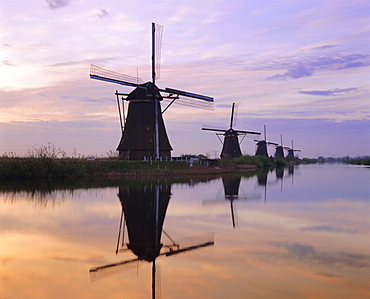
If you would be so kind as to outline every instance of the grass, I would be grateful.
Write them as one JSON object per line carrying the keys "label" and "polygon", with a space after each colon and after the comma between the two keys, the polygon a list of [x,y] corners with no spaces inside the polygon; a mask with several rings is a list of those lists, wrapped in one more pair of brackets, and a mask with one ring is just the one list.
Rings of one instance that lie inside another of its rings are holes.
{"label": "grass", "polygon": [[86,159],[84,156],[82,159],[68,158],[63,150],[52,145],[46,146],[42,145],[27,151],[26,157],[20,157],[12,153],[4,154],[0,161],[0,179],[64,179],[69,178],[106,177],[110,178],[121,177],[141,177],[204,174],[209,174],[237,172],[241,165],[253,165],[259,168],[268,168],[276,166],[283,166],[287,164],[286,159],[279,159],[276,161],[266,157],[245,155],[240,157],[229,160],[216,160],[216,165],[208,166],[204,166],[196,164],[191,167],[187,162],[151,161],[124,161],[113,158],[111,154],[107,159]]}
{"label": "grass", "polygon": [[46,157],[44,158],[4,158],[0,160],[0,179],[28,179],[45,178],[49,179],[60,178],[80,177],[103,176],[117,176],[121,175],[139,176],[143,176],[156,173],[157,174],[165,172],[184,170],[189,168],[189,165],[183,162],[157,162],[133,161],[107,160],[94,160],[92,161],[68,158],[66,159],[55,159]]}
{"label": "grass", "polygon": [[364,165],[369,166],[370,164],[370,159],[358,160],[353,160],[355,159],[349,161],[349,163],[353,165]]}

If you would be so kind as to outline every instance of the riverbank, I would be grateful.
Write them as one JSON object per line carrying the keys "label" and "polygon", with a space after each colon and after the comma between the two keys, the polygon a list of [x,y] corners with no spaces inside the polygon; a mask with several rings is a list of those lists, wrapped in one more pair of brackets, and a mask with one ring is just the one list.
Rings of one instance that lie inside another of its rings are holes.
{"label": "riverbank", "polygon": [[37,157],[4,157],[0,159],[0,179],[55,179],[76,178],[95,177],[110,178],[125,177],[129,178],[133,177],[137,178],[142,177],[165,177],[183,175],[200,175],[247,172],[265,168],[280,167],[291,163],[296,164],[301,162],[297,159],[288,162],[286,159],[272,159],[267,157],[246,155],[230,160],[213,159],[215,160],[205,159],[204,160],[198,159],[185,161],[123,161],[116,158],[106,159],[92,159],[58,158],[40,155]]}
{"label": "riverbank", "polygon": [[[225,164],[221,167],[217,165],[213,166],[198,165],[196,164],[192,165],[185,162],[145,161],[98,160],[63,159],[41,158],[9,158],[0,160],[0,179],[46,179],[69,178],[98,177],[116,178],[117,177],[138,177],[163,176],[201,174],[220,174],[238,171],[238,167],[231,163]],[[248,169],[253,170],[258,167],[249,165]]]}

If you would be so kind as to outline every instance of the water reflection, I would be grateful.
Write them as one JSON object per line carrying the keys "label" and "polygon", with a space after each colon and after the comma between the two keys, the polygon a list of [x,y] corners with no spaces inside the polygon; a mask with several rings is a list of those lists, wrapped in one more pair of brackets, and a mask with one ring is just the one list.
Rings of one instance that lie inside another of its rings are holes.
{"label": "water reflection", "polygon": [[[228,175],[220,177],[200,177],[153,180],[92,180],[69,182],[22,182],[0,183],[0,237],[1,241],[0,262],[0,298],[89,298],[148,298],[161,276],[163,298],[301,298],[370,298],[370,289],[368,283],[370,264],[369,246],[370,234],[369,169],[339,165],[312,165],[262,171],[255,174]],[[142,265],[139,278],[133,270],[91,283],[88,273],[91,266],[107,265],[92,270],[96,278]],[[183,236],[190,236],[210,231],[215,233],[216,243],[213,247],[213,237],[204,235],[198,239],[183,240]],[[187,253],[165,258],[173,253],[179,253],[183,248]],[[203,244],[206,248],[187,252]],[[251,199],[254,194],[257,200],[243,200]],[[162,266],[159,275],[159,262]]]}
{"label": "water reflection", "polygon": [[[253,193],[249,194],[243,194],[239,195],[240,191],[240,185],[242,177],[241,175],[233,174],[227,174],[221,176],[224,194],[223,196],[223,200],[229,201],[230,205],[230,211],[233,229],[236,227],[237,218],[236,213],[236,209],[233,201],[240,200],[238,201],[245,200],[252,200],[261,198],[260,194]],[[220,202],[219,198],[214,200],[204,200],[202,204],[208,204]],[[251,175],[247,176],[248,177]]]}
{"label": "water reflection", "polygon": [[[116,262],[101,266],[91,268],[90,271],[92,281],[110,274],[113,274],[136,265],[141,261],[152,263],[152,298],[156,298],[160,293],[157,287],[157,278],[156,259],[160,256],[171,256],[204,247],[214,245],[213,233],[189,238],[178,243],[163,230],[163,226],[171,194],[171,184],[167,182],[149,182],[137,182],[124,186],[120,186],[118,195],[122,208],[117,243],[116,254],[121,251],[130,250],[137,258]],[[164,245],[161,241],[162,231],[171,243]],[[125,235],[125,227],[127,227],[128,239],[128,243],[124,245]],[[191,179],[191,186],[195,182]],[[121,240],[123,245],[119,249]]]}

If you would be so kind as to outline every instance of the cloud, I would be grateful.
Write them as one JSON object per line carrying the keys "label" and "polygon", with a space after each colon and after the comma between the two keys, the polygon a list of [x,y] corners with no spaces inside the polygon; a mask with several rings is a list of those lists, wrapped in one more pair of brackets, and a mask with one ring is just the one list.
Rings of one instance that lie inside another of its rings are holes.
{"label": "cloud", "polygon": [[354,68],[366,67],[370,65],[370,54],[358,54],[340,54],[320,56],[312,56],[312,55],[301,57],[287,57],[280,59],[271,59],[263,62],[261,69],[267,70],[282,69],[288,70],[282,74],[278,74],[268,77],[267,80],[274,80],[283,81],[307,77],[311,77],[316,72],[328,70],[332,71],[343,70]]}
{"label": "cloud", "polygon": [[69,0],[45,0],[47,4],[49,9],[56,9],[64,7],[68,5],[69,4]]}
{"label": "cloud", "polygon": [[299,94],[313,95],[316,96],[336,96],[342,94],[346,94],[355,92],[359,91],[359,88],[349,88],[341,89],[338,88],[330,90],[325,90],[319,91],[321,90],[303,91],[298,91]]}
{"label": "cloud", "polygon": [[322,45],[324,46],[316,47],[312,48],[312,50],[321,50],[319,51],[329,49],[337,46],[335,45]]}
{"label": "cloud", "polygon": [[98,17],[101,19],[105,17],[108,17],[109,15],[108,11],[106,10],[108,9],[100,9],[99,14],[98,12]]}
{"label": "cloud", "polygon": [[7,59],[3,59],[3,64],[7,66],[17,66],[14,64],[10,63]]}
{"label": "cloud", "polygon": [[278,74],[267,78],[269,79],[267,80],[277,80],[281,81],[285,80],[303,78],[312,76],[313,72],[313,68],[309,68],[302,65],[301,66],[297,66],[293,68],[282,74]]}
{"label": "cloud", "polygon": [[311,264],[316,264],[334,266],[343,266],[357,268],[366,268],[370,267],[370,255],[359,254],[346,252],[322,252],[316,251],[314,247],[310,245],[298,243],[280,242],[272,242],[271,245],[285,250],[285,253],[277,253],[271,255],[287,260],[291,259]]}
{"label": "cloud", "polygon": [[299,230],[304,231],[308,231],[325,232],[344,233],[355,234],[359,231],[356,230],[343,228],[339,228],[334,226],[324,225],[316,225],[318,226],[314,226],[304,227]]}

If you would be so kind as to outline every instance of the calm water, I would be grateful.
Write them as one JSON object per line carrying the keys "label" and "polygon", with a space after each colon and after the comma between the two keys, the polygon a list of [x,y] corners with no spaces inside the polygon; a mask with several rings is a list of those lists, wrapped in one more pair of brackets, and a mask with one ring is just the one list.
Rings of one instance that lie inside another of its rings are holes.
{"label": "calm water", "polygon": [[[154,276],[156,298],[370,298],[370,168],[338,165],[308,165],[260,174],[258,176],[193,178],[175,181],[97,182],[75,181],[68,185],[61,183],[54,185],[43,182],[22,185],[18,184],[2,185],[0,192],[0,298],[152,298],[152,277]],[[168,256],[160,254],[167,250],[176,253]],[[116,263],[116,265],[104,268],[95,268]],[[153,259],[157,270],[153,276]],[[160,243],[154,236],[161,234]],[[196,245],[204,246],[190,251]],[[173,246],[160,248],[160,244]]]}

